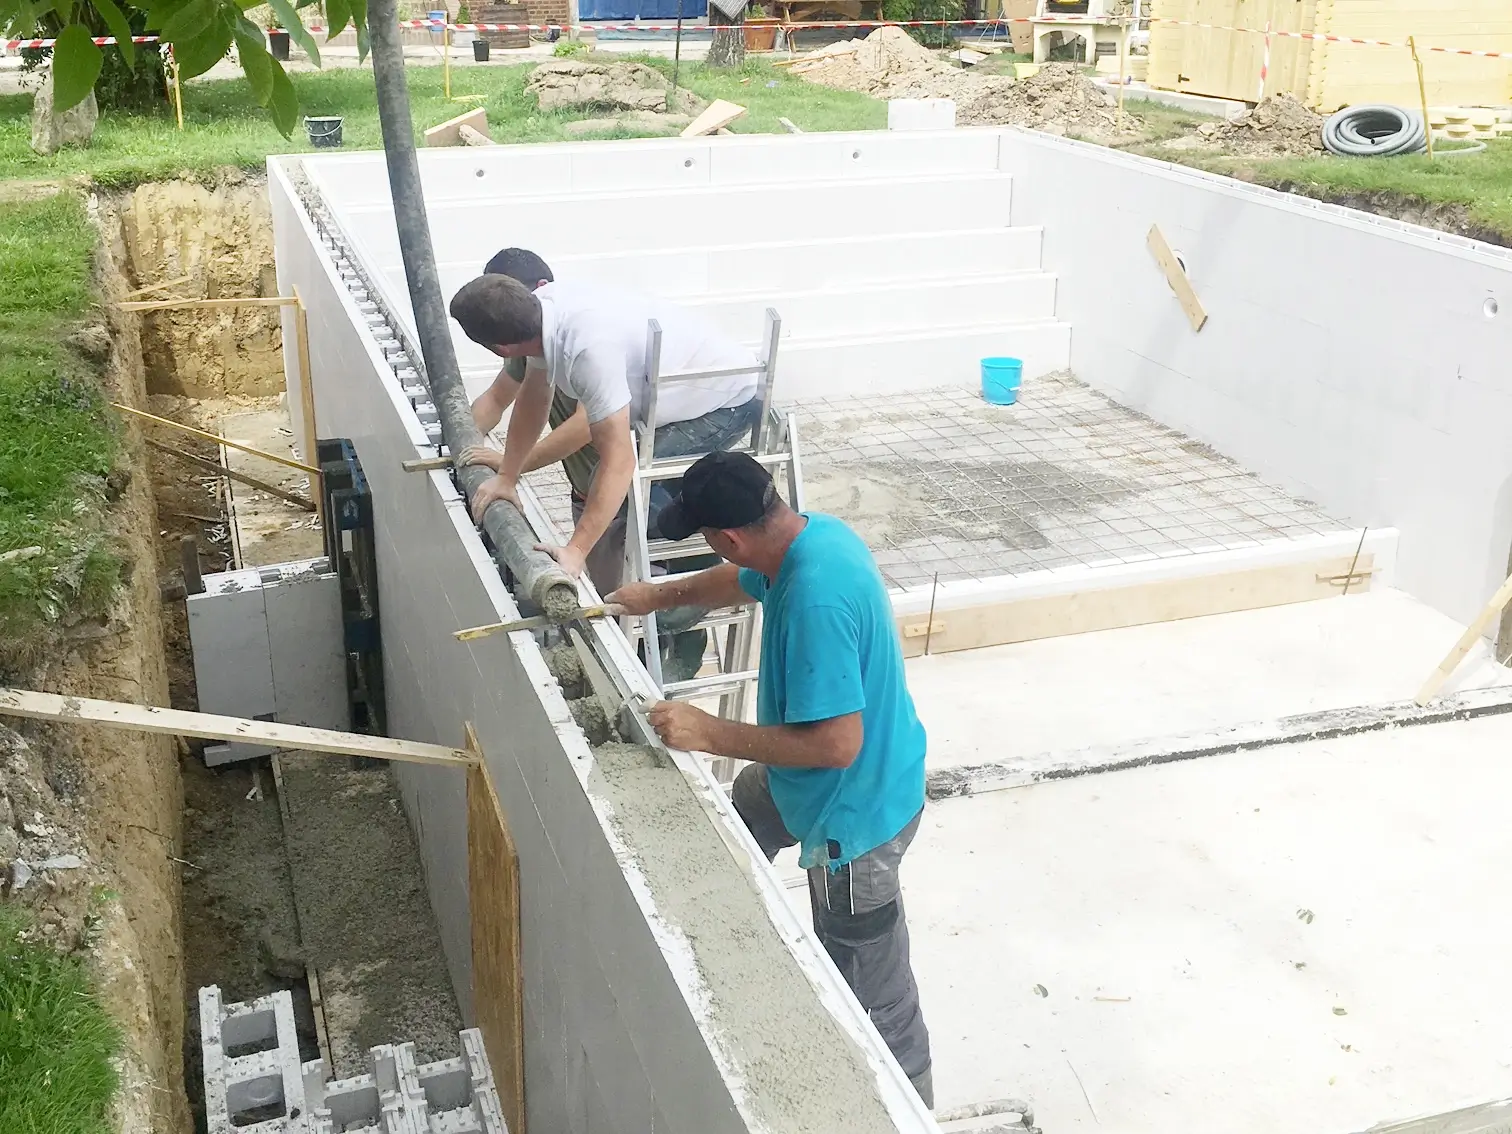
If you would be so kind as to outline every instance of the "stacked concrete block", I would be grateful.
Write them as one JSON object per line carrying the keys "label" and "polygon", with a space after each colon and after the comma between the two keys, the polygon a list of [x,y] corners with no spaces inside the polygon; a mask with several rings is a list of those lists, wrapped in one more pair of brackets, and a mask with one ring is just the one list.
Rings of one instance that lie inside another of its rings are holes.
{"label": "stacked concrete block", "polygon": [[301,1064],[290,993],[283,991],[246,1003],[223,1004],[218,986],[200,989],[204,1079],[208,1134],[495,1134],[508,1134],[480,1032],[473,1028],[460,1033],[462,1057],[418,1064],[413,1043],[370,1048],[368,1072],[346,1079],[328,1081],[326,1063],[319,1059]]}
{"label": "stacked concrete block", "polygon": [[304,1086],[291,994],[285,990],[245,1003],[223,1004],[218,985],[200,989],[199,997],[206,1113],[208,1134],[278,1134],[307,1130]]}

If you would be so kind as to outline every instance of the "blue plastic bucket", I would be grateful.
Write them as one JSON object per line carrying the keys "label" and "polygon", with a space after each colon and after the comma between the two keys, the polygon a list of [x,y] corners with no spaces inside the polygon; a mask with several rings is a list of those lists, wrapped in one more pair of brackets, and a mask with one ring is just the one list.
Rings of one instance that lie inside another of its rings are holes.
{"label": "blue plastic bucket", "polygon": [[432,10],[427,12],[427,18],[430,23],[429,31],[438,41],[445,31],[443,26],[448,20],[448,10]]}
{"label": "blue plastic bucket", "polygon": [[982,394],[987,403],[998,405],[1010,405],[1016,402],[1022,376],[1022,361],[1016,358],[997,357],[981,359]]}

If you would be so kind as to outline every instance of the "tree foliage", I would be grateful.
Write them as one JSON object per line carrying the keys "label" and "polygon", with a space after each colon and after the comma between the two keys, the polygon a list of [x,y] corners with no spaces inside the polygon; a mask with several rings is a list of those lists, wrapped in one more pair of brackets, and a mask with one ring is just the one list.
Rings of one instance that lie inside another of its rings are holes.
{"label": "tree foliage", "polygon": [[[181,81],[203,74],[234,51],[258,105],[266,109],[280,132],[289,137],[298,120],[299,105],[292,83],[281,64],[269,53],[264,30],[245,15],[262,0],[150,0],[123,8],[116,0],[0,0],[0,22],[12,38],[32,38],[41,30],[56,39],[53,55],[54,106],[60,112],[84,100],[101,74],[106,51],[117,52],[127,68],[135,70],[145,56],[156,52],[162,44],[171,46]],[[360,58],[367,54],[367,0],[325,0],[328,41],[351,25],[356,29]],[[298,12],[316,0],[269,0],[277,22],[318,66],[320,61],[318,44]],[[159,44],[132,44],[133,26],[159,38]],[[103,47],[93,42],[103,27],[117,42]]]}

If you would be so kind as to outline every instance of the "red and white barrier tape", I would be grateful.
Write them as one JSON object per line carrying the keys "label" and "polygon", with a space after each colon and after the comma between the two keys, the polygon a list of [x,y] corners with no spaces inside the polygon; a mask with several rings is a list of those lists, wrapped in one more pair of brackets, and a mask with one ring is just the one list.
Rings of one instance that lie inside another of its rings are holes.
{"label": "red and white barrier tape", "polygon": [[[1041,22],[1112,24],[1131,21],[1130,17],[1106,17],[1096,18],[1065,16],[1048,21],[1025,17],[980,20],[826,21],[782,23],[781,28],[797,30],[878,28],[883,27],[993,27]],[[668,32],[677,30],[677,24],[605,23],[581,24],[532,24],[454,23],[422,19],[399,21],[400,28],[478,32],[511,31],[558,33],[609,31],[643,31]],[[1151,16],[1147,21],[1153,24],[1245,33],[1315,41],[1410,50],[1408,43],[1314,33],[1252,28],[1239,28]],[[1483,58],[1512,58],[1512,52],[1450,47],[1419,45],[1419,51]],[[5,40],[7,49],[38,49],[54,47],[55,39]],[[158,36],[133,36],[132,43],[155,43]],[[115,44],[115,37],[98,37],[93,40],[98,45]],[[683,29],[707,30],[711,25],[702,24],[692,25],[684,24]],[[306,29],[312,32],[326,31],[321,25],[311,25]]]}

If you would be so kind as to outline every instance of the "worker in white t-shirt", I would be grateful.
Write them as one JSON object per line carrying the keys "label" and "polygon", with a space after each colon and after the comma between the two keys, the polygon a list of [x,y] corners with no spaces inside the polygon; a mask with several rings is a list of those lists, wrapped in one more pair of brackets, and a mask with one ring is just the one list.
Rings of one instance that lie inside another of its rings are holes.
{"label": "worker in white t-shirt", "polygon": [[[574,577],[582,572],[589,552],[614,527],[622,540],[624,511],[635,463],[630,425],[643,424],[651,395],[647,373],[648,321],[656,318],[662,330],[660,372],[664,374],[755,366],[755,352],[730,340],[692,312],[649,296],[591,284],[551,282],[533,291],[506,275],[484,275],[468,283],[453,296],[449,310],[470,339],[502,358],[530,357],[544,359],[545,369],[530,368],[515,401],[497,474],[479,488],[471,502],[475,518],[496,498],[517,502],[516,487],[522,470],[546,423],[553,393],[561,389],[585,410],[588,438],[600,460],[572,537],[562,546],[542,546]],[[699,455],[736,444],[755,424],[757,374],[661,384],[657,393],[655,453],[659,457]],[[656,519],[661,504],[675,496],[679,485],[669,481],[655,491],[647,535],[657,539]]]}

